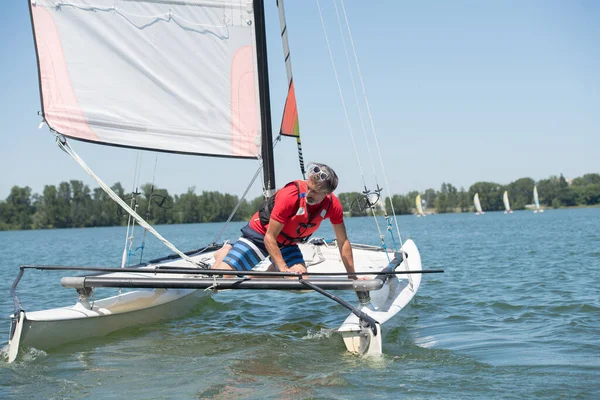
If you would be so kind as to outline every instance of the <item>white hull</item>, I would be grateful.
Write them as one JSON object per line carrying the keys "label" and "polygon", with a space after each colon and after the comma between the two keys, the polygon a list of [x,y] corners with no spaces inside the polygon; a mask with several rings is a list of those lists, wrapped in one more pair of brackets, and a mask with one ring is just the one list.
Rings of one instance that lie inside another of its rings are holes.
{"label": "white hull", "polygon": [[[15,328],[15,334],[9,341],[9,363],[15,360],[19,348],[32,347],[43,350],[48,350],[69,343],[93,337],[100,337],[122,329],[185,316],[195,308],[201,299],[212,295],[213,291],[198,289],[139,289],[101,300],[77,302],[74,306],[22,313],[22,317]],[[391,276],[381,290],[371,292],[371,303],[360,309],[382,324],[402,309],[413,297],[420,285],[421,274]],[[345,272],[336,244],[320,245],[305,244],[300,246],[310,272],[328,273]],[[373,272],[373,277],[386,266],[394,255],[383,251],[379,247],[358,245],[353,245],[356,272]],[[409,240],[404,244],[404,249],[408,254],[408,267],[412,270],[421,270],[421,264],[419,252],[413,242]],[[350,315],[339,330],[346,335],[355,336],[359,332],[358,319],[354,314]],[[142,274],[118,272],[101,275],[106,277],[137,278],[152,277],[152,274]],[[179,259],[159,264],[163,266],[190,267],[185,261]],[[194,279],[200,275],[171,274],[168,277]],[[213,262],[212,253],[191,257]],[[407,267],[403,263],[395,269],[399,271]],[[348,350],[363,352],[349,345]],[[153,269],[157,265],[151,265],[143,269]]]}
{"label": "white hull", "polygon": [[45,350],[59,346],[63,344],[93,337],[101,337],[125,328],[153,323],[162,320],[178,318],[187,315],[198,303],[199,298],[210,296],[210,291],[183,289],[156,289],[131,292],[95,302],[94,310],[87,310],[79,302],[75,306],[27,313],[22,329],[21,346],[30,347]]}
{"label": "white hull", "polygon": [[[201,299],[213,293],[208,291],[189,289],[139,289],[96,301],[79,301],[73,306],[23,313],[16,327],[16,333],[9,341],[9,362],[14,361],[19,347],[32,347],[42,350],[48,350],[64,344],[92,337],[100,337],[122,329],[181,317],[191,312]],[[151,274],[141,274],[116,272],[103,275],[109,277],[149,278]],[[148,266],[141,269],[154,269],[157,265],[186,267],[190,265],[181,259]],[[203,259],[211,258],[211,253],[192,258]],[[192,277],[196,275],[171,274],[172,277]]]}
{"label": "white hull", "polygon": [[[368,304],[361,306],[360,310],[373,318],[381,325],[401,311],[413,298],[420,286],[422,274],[416,274],[404,275],[400,274],[391,277],[382,289],[370,293],[371,300]],[[361,330],[359,318],[354,314],[350,314],[338,330],[342,335],[348,351],[363,354],[381,354],[382,348],[381,334],[376,337],[371,336],[370,341],[365,341],[364,336],[365,332]],[[417,271],[422,270],[420,255],[416,246],[412,240],[407,240],[402,248],[408,255],[407,259],[394,270],[398,271],[406,270]]]}

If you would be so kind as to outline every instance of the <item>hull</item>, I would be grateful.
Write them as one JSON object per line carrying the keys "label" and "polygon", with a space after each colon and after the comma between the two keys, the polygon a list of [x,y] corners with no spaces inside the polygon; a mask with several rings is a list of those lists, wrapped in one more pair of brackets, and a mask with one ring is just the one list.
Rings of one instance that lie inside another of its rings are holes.
{"label": "hull", "polygon": [[[389,278],[382,289],[370,293],[370,302],[361,306],[359,310],[374,318],[381,326],[403,309],[414,297],[420,286],[422,274],[399,274]],[[362,328],[358,317],[354,314],[350,314],[338,330],[342,335],[348,351],[363,354],[377,355],[382,353],[381,333],[375,335],[370,331]],[[405,270],[418,271],[422,269],[420,254],[413,240],[407,240],[401,249],[409,256],[394,270],[399,271]]]}
{"label": "hull", "polygon": [[[94,337],[101,337],[122,329],[185,316],[195,308],[201,299],[212,295],[211,291],[188,289],[139,289],[96,301],[80,298],[76,305],[39,311],[20,311],[18,318],[12,316],[11,336],[8,343],[9,363],[16,359],[19,348],[30,347],[42,350],[49,350],[67,343],[74,342]],[[158,266],[189,267],[188,263],[180,259],[169,261],[159,262],[139,268],[145,270],[152,270]],[[151,278],[152,274],[143,274],[115,272],[98,276],[126,278]],[[200,255],[192,256],[193,259],[208,261],[212,258],[213,251]],[[184,278],[198,275],[172,274],[173,278]]]}
{"label": "hull", "polygon": [[43,350],[48,350],[64,344],[94,337],[101,337],[122,329],[153,323],[164,320],[182,317],[191,312],[201,298],[209,296],[211,292],[205,292],[201,290],[177,290],[155,289],[157,290],[136,291],[95,302],[93,310],[88,310],[80,302],[74,306],[26,313],[21,334],[20,347],[32,347]]}

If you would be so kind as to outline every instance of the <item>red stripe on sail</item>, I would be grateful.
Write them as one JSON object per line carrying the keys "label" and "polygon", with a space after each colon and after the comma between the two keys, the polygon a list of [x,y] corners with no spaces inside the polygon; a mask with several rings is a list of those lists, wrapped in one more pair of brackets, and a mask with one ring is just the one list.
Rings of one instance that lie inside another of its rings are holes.
{"label": "red stripe on sail", "polygon": [[283,118],[281,128],[281,134],[287,136],[299,137],[299,127],[298,114],[293,81],[292,80],[288,93],[284,110]]}
{"label": "red stripe on sail", "polygon": [[49,127],[60,133],[71,137],[95,141],[100,141],[96,134],[89,125],[88,120],[78,103],[77,97],[73,88],[58,29],[51,14],[42,7],[31,7],[35,27],[34,31],[37,45],[44,117]]}
{"label": "red stripe on sail", "polygon": [[231,154],[235,156],[247,156],[255,157],[260,154],[260,149],[257,143],[257,138],[260,134],[260,126],[258,105],[256,101],[255,84],[255,74],[253,62],[253,55],[254,49],[248,45],[239,48],[233,56],[231,68]]}

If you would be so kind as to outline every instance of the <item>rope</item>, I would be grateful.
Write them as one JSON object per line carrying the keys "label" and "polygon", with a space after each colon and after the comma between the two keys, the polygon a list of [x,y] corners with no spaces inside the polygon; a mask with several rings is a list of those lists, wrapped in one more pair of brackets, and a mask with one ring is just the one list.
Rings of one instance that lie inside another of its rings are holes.
{"label": "rope", "polygon": [[[126,236],[122,260],[121,268],[125,268],[125,265],[129,263],[129,258],[133,244],[134,235],[135,229],[135,218],[134,220],[130,214],[128,218]],[[132,192],[131,207],[137,204],[135,196],[136,190],[139,180],[139,176],[141,168],[141,153],[138,149],[137,153],[132,188]]]}
{"label": "rope", "polygon": [[367,151],[369,155],[369,159],[371,162],[375,182],[377,183],[377,176],[375,168],[375,164],[373,158],[367,135],[367,132],[363,116],[357,91],[349,55],[347,50],[347,46],[346,41],[344,37],[340,16],[338,10],[337,4],[337,0],[334,0],[334,5],[339,28],[347,63],[353,90],[354,95],[361,124],[365,140]]}
{"label": "rope", "polygon": [[[145,217],[149,219],[151,209],[152,201],[152,197],[154,190],[155,179],[157,167],[158,159],[158,153],[157,153],[155,158],[155,162],[152,181],[150,196],[148,199],[148,205]],[[142,242],[139,248],[141,249],[140,254],[140,263],[142,263],[143,258],[143,254],[145,247],[145,241],[147,233],[147,229],[144,229],[143,237]]]}
{"label": "rope", "polygon": [[[379,158],[380,164],[382,170],[396,228],[401,248],[403,244],[395,211],[392,200],[389,183],[386,175],[380,148],[377,138],[369,102],[367,97],[363,79],[348,19],[343,0],[340,0],[351,46],[360,82],[371,127]],[[365,182],[364,176],[359,158],[344,99],[338,75],[322,13],[319,0],[316,0],[320,18],[324,33],[330,59],[338,87],[338,90],[344,111],[350,134],[358,162],[363,183]],[[336,0],[334,3],[341,33],[341,25]],[[353,86],[356,96],[356,91],[351,66],[349,66]],[[395,245],[395,241],[389,221],[388,222],[388,228]],[[349,58],[346,51],[346,42],[342,34],[342,40],[348,61]],[[383,243],[383,236],[379,228],[379,224],[376,222]],[[405,268],[408,268],[408,261],[402,257],[405,262]],[[360,111],[359,101],[356,102]],[[412,288],[412,278],[409,281]],[[361,116],[361,122],[363,121]]]}
{"label": "rope", "polygon": [[[334,4],[338,25],[346,59],[357,108],[365,140],[367,150],[373,171],[374,180],[379,188],[375,166],[369,142],[362,112],[352,69],[346,43],[342,29],[341,19],[339,14],[336,0],[334,0]],[[382,244],[385,245],[384,236],[382,233],[375,211],[374,204],[371,208],[372,213]],[[368,194],[364,195],[368,197]]]}
{"label": "rope", "polygon": [[[346,11],[344,3],[344,0],[340,0],[352,49],[358,73],[365,102],[374,140],[376,145],[377,150],[386,188],[387,188],[388,198],[390,202],[393,217],[400,244],[400,246],[403,246],[402,238],[400,233],[399,226],[392,200],[392,196],[384,165],[373,119],[362,75],[353,39],[351,30]],[[407,270],[409,268],[408,263],[403,254],[403,260]],[[412,279],[409,279],[411,287],[412,287]]]}
{"label": "rope", "polygon": [[[259,175],[263,168],[263,162],[261,161],[257,170],[241,197],[221,229],[216,236],[213,243],[217,244],[220,239],[228,225],[231,221],[233,217],[246,197],[250,189],[254,184]],[[274,139],[272,147],[275,148],[277,144],[281,139],[281,134]]]}
{"label": "rope", "polygon": [[260,174],[262,167],[262,163],[260,163],[259,167],[250,182],[243,194],[226,221],[223,226],[214,239],[213,243],[218,243],[226,228],[239,208],[239,207],[244,200],[248,192]]}
{"label": "rope", "polygon": [[322,25],[329,54],[330,59],[337,84],[338,89],[342,104],[344,113],[348,127],[355,154],[359,168],[363,184],[366,188],[366,184],[363,171],[353,133],[344,98],[340,83],[339,78],[333,57],[330,44],[321,9],[319,0],[316,0],[320,18]]}
{"label": "rope", "polygon": [[151,233],[170,249],[184,260],[192,264],[196,267],[203,266],[195,261],[175,247],[175,246],[161,235],[129,206],[105,183],[96,175],[70,146],[65,137],[61,135],[56,136],[58,146],[73,158],[100,186],[110,197],[134,218],[137,222]]}

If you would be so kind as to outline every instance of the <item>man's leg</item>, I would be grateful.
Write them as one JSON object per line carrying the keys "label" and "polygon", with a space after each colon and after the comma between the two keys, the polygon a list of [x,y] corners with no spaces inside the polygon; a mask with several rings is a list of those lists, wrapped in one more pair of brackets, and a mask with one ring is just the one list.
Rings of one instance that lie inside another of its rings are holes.
{"label": "man's leg", "polygon": [[[220,249],[219,251],[223,250],[219,255],[215,254],[216,261],[211,268],[216,269],[243,271],[252,270],[260,261],[264,260],[265,256],[262,251],[252,240],[245,237],[242,237],[232,245],[227,248]],[[223,276],[229,278],[235,277],[234,276]],[[220,260],[217,259],[218,256]]]}
{"label": "man's leg", "polygon": [[223,262],[224,257],[229,253],[233,246],[231,244],[227,243],[223,245],[223,247],[218,250],[214,253],[215,262],[212,264],[211,269],[233,269],[232,267]]}
{"label": "man's leg", "polygon": [[[293,245],[291,246],[283,246],[280,250],[286,264],[292,273],[293,272],[303,274],[307,272],[306,265],[301,252],[297,245]],[[275,270],[274,266],[272,264],[271,267]]]}

